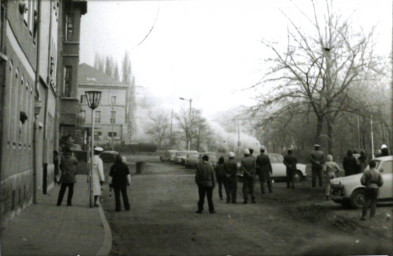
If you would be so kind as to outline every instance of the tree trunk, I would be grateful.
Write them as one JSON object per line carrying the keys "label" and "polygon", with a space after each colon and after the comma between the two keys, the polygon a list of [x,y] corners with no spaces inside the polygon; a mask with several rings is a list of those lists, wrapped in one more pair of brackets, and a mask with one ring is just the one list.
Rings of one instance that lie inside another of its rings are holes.
{"label": "tree trunk", "polygon": [[334,122],[333,120],[329,118],[327,121],[327,125],[328,145],[328,152],[329,154],[333,154],[334,140]]}
{"label": "tree trunk", "polygon": [[316,127],[317,126],[315,139],[315,143],[318,143],[320,137],[322,133],[323,128],[323,124],[324,118],[322,117],[317,117],[317,123]]}

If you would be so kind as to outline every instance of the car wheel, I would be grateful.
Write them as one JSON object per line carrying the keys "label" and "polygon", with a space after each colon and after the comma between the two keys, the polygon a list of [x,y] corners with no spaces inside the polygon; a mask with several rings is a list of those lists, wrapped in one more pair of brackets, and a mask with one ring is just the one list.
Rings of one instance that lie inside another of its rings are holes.
{"label": "car wheel", "polygon": [[365,190],[363,189],[357,189],[352,193],[350,201],[351,202],[351,206],[356,209],[356,208],[360,208],[364,206],[363,205],[365,200]]}
{"label": "car wheel", "polygon": [[301,171],[299,170],[298,169],[294,175],[294,177],[293,177],[295,181],[301,181],[303,179],[303,175]]}

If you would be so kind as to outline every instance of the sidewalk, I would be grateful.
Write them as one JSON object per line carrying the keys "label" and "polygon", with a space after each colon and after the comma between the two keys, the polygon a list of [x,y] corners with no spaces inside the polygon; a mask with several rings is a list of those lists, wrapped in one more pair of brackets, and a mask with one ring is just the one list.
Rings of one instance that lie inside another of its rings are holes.
{"label": "sidewalk", "polygon": [[38,198],[38,204],[34,204],[27,207],[22,213],[6,224],[2,234],[2,246],[0,255],[4,256],[41,255],[47,255],[88,256],[101,255],[105,256],[110,254],[112,242],[112,237],[110,228],[107,222],[102,208],[89,208],[88,185],[86,181],[86,175],[77,175],[77,182],[74,187],[74,193],[71,207],[66,206],[68,188],[63,199],[62,206],[56,206],[57,198],[60,186],[56,186],[46,195],[40,195]]}

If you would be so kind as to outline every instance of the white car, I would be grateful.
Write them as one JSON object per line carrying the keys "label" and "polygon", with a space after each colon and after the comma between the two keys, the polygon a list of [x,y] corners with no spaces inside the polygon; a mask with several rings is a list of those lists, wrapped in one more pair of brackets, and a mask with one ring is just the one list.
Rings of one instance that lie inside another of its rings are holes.
{"label": "white car", "polygon": [[187,150],[183,151],[178,151],[175,153],[174,162],[178,164],[183,164],[183,165],[185,164],[185,160],[187,155],[187,153],[198,153],[198,151],[192,150],[189,151]]}
{"label": "white car", "polygon": [[[282,155],[277,153],[268,153],[269,158],[272,166],[272,173],[271,177],[273,180],[286,179],[286,167],[283,163],[283,159],[284,159]],[[297,166],[297,170],[294,176],[295,180],[299,180],[303,179],[307,176],[306,171],[306,166],[305,164],[297,163],[296,168]],[[242,174],[240,173],[239,172],[238,177],[242,178]]]}
{"label": "white car", "polygon": [[[364,200],[365,187],[361,184],[360,180],[363,173],[358,173],[360,174],[356,174],[344,177],[339,177],[331,180],[331,197],[334,202],[342,204],[346,206],[350,206],[354,208],[362,208]],[[393,156],[387,156],[383,157],[379,157],[374,159],[377,165],[377,169],[381,174],[384,181],[383,186],[379,189],[379,193],[377,199],[379,201],[388,201],[393,200],[393,189],[392,184],[393,178],[392,174],[393,160]],[[366,170],[370,168],[367,166]]]}

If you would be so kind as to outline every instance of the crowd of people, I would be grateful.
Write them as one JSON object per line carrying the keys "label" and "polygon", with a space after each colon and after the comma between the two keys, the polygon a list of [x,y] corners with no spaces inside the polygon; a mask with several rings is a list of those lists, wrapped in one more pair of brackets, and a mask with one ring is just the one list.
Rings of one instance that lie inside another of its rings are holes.
{"label": "crowd of people", "polygon": [[[251,198],[251,203],[256,204],[255,198],[254,187],[257,176],[260,183],[261,194],[266,194],[265,183],[270,194],[273,192],[271,175],[273,170],[269,157],[264,146],[260,147],[260,154],[256,157],[253,156],[253,149],[244,149],[244,154],[239,163],[235,158],[235,154],[230,151],[228,160],[225,161],[224,157],[220,157],[217,164],[214,169],[208,162],[209,158],[206,154],[202,158],[202,162],[198,165],[195,176],[195,181],[198,187],[199,194],[198,207],[197,213],[203,213],[204,198],[207,197],[208,204],[210,213],[215,213],[212,197],[214,187],[218,182],[218,192],[220,200],[223,200],[223,189],[224,187],[226,198],[226,202],[236,204],[237,194],[237,175],[241,172],[243,179],[242,184],[243,204],[247,204]],[[330,180],[336,178],[341,171],[347,176],[359,173],[364,173],[361,181],[366,189],[366,193],[365,198],[367,207],[371,205],[371,215],[375,215],[376,187],[382,186],[381,177],[376,175],[375,166],[375,161],[368,161],[365,151],[360,151],[360,154],[355,153],[351,150],[348,150],[347,155],[343,158],[342,167],[334,161],[333,157],[330,153],[325,158],[325,154],[320,148],[320,144],[314,144],[314,150],[310,153],[311,171],[311,186],[314,188],[318,184],[322,188],[325,184],[324,192],[326,200],[330,200]],[[285,156],[282,163],[286,166],[286,188],[295,189],[295,175],[297,170],[296,165],[298,161],[291,147]],[[376,157],[389,155],[388,147],[384,144]],[[362,220],[366,211],[366,207],[363,211]],[[369,164],[370,170],[364,171]]]}

